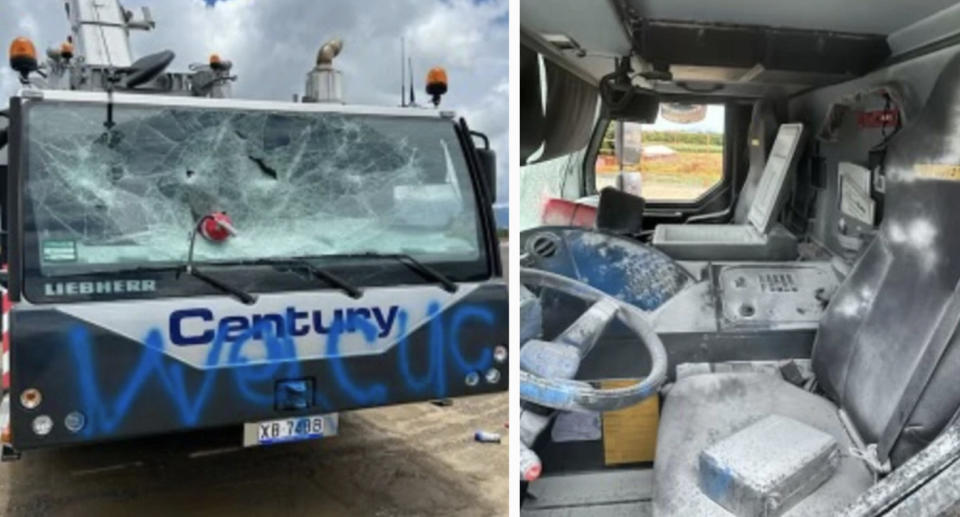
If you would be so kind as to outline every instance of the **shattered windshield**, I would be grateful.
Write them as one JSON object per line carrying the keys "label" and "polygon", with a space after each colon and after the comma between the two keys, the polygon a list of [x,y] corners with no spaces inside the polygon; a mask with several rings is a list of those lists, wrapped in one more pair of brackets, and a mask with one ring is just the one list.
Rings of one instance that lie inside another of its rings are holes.
{"label": "shattered windshield", "polygon": [[325,113],[254,111],[115,105],[112,127],[108,130],[106,105],[42,102],[29,110],[25,190],[28,231],[36,231],[40,267],[44,275],[133,264],[185,261],[191,231],[203,216],[222,211],[229,216],[237,233],[221,243],[197,238],[194,261],[205,262],[359,253],[408,253],[425,262],[475,260],[481,255],[474,193],[452,121],[438,118]]}

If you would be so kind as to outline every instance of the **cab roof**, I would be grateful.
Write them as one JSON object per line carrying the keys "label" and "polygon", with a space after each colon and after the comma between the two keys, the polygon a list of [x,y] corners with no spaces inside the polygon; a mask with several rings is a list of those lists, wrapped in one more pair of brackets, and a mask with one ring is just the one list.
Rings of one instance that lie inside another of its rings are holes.
{"label": "cab roof", "polygon": [[[716,90],[716,95],[754,97],[763,96],[773,87],[787,94],[851,79],[909,52],[960,34],[960,4],[955,0],[802,0],[711,0],[611,0],[592,2],[577,0],[520,0],[521,41],[549,59],[565,66],[582,78],[595,83],[614,68],[614,58],[632,54],[636,70],[655,59],[660,67],[668,66],[674,78],[641,85],[666,93],[684,93],[684,87],[696,89],[700,84]],[[726,46],[731,41],[745,42],[730,62],[719,62],[703,57],[720,42]],[[812,49],[825,40],[830,50],[821,54],[798,55],[793,51]],[[782,58],[760,64],[754,57],[765,55],[772,50]],[[846,62],[833,62],[830,56],[846,56]],[[823,66],[818,71],[810,66]],[[852,66],[862,62],[863,68]]]}

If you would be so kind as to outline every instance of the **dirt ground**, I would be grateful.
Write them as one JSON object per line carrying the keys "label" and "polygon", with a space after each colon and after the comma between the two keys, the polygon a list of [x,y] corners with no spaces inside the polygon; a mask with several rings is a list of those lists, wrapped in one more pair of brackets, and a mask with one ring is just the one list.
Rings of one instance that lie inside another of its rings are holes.
{"label": "dirt ground", "polygon": [[[680,152],[673,156],[645,160],[640,168],[643,178],[643,196],[650,200],[692,200],[698,197],[722,179],[722,153],[710,153]],[[617,173],[616,168],[605,168],[597,167],[597,190],[614,185]],[[629,171],[637,167],[627,167]]]}
{"label": "dirt ground", "polygon": [[[241,438],[239,429],[192,433],[89,447],[28,453],[18,462],[0,464],[0,513],[11,516],[169,516],[298,515],[323,516],[356,515],[386,517],[416,515],[431,516],[498,516],[508,514],[508,484],[507,393],[458,399],[451,406],[441,407],[426,403],[381,408],[341,414],[339,437],[277,446],[244,449],[235,447]],[[502,434],[501,444],[483,444],[473,441],[473,433],[480,428]]]}

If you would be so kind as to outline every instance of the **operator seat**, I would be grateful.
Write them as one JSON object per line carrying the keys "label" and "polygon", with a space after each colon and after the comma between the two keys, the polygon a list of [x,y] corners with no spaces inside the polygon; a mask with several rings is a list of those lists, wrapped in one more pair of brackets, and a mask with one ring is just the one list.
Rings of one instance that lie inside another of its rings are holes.
{"label": "operator seat", "polygon": [[[762,178],[768,155],[774,143],[779,127],[776,107],[774,101],[767,99],[760,99],[753,105],[750,124],[748,130],[748,157],[749,163],[748,172],[737,199],[732,220],[732,224],[746,224],[748,214],[756,196],[757,189]],[[698,216],[688,218],[688,222],[695,222]]]}
{"label": "operator seat", "polygon": [[[697,456],[706,447],[772,413],[787,416],[832,435],[845,453],[851,442],[837,412],[842,409],[864,443],[887,448],[894,469],[934,439],[954,417],[960,404],[960,336],[955,334],[960,316],[960,235],[954,230],[959,213],[960,185],[950,174],[956,164],[955,143],[960,136],[960,125],[954,115],[960,89],[960,53],[946,64],[918,118],[891,141],[886,160],[887,195],[884,221],[877,236],[834,297],[821,321],[811,357],[815,375],[826,396],[822,397],[795,387],[776,377],[759,374],[708,374],[682,378],[668,393],[662,411],[654,469],[654,511],[656,515],[730,515],[699,490],[697,479]],[[872,484],[873,476],[860,459],[846,454],[836,472],[825,484],[790,509],[786,515],[826,515],[841,510]]]}

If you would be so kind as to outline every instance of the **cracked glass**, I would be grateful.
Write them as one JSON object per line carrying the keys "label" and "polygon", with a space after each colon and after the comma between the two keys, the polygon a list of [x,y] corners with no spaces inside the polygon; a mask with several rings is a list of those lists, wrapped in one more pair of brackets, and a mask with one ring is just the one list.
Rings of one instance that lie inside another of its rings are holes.
{"label": "cracked glass", "polygon": [[186,260],[190,233],[202,216],[223,210],[231,219],[237,233],[220,244],[197,237],[195,261],[207,262],[351,253],[408,253],[425,262],[476,260],[480,253],[478,215],[467,167],[452,121],[436,118],[350,114],[225,110],[115,105],[112,127],[108,130],[106,105],[45,102],[30,108],[27,139],[28,167],[25,182],[25,208],[32,217],[43,274],[74,273],[88,265],[107,265],[180,262]]}

